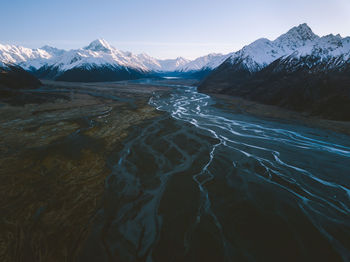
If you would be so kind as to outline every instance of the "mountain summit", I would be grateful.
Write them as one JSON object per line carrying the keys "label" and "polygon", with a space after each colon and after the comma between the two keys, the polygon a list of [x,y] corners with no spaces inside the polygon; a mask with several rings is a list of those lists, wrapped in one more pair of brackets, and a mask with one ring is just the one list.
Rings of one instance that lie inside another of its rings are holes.
{"label": "mountain summit", "polygon": [[302,42],[309,41],[313,41],[319,38],[316,34],[314,34],[311,28],[305,23],[303,23],[298,26],[294,27],[291,29],[286,33],[282,35],[278,38],[276,40],[282,41],[285,39],[292,39],[295,41],[304,41]]}
{"label": "mountain summit", "polygon": [[83,49],[88,50],[99,52],[111,52],[111,51],[113,48],[107,41],[101,38],[102,39],[97,39],[91,42],[88,46]]}
{"label": "mountain summit", "polygon": [[294,27],[287,32],[276,39],[272,41],[268,39],[264,38],[259,39],[249,45],[245,46],[239,51],[231,54],[230,58],[232,65],[238,65],[240,66],[235,68],[244,68],[249,70],[247,71],[254,72],[260,70],[280,57],[292,54],[295,51],[300,48],[311,44],[319,39],[319,36],[313,33],[311,29],[308,25],[304,23],[296,27]]}

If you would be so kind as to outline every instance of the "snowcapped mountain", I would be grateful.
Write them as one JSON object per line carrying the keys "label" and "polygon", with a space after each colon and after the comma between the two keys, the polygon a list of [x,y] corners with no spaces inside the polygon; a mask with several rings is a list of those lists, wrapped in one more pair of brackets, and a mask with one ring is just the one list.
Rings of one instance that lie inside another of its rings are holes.
{"label": "snowcapped mountain", "polygon": [[178,71],[188,72],[191,71],[208,70],[207,69],[211,70],[216,68],[217,67],[226,60],[229,56],[230,55],[226,55],[213,53],[208,55],[200,57],[192,61],[189,61],[183,65],[178,68]]}
{"label": "snowcapped mountain", "polygon": [[230,54],[228,59],[221,64],[213,74],[220,75],[230,74],[232,78],[237,79],[237,77],[244,78],[250,76],[251,74],[259,71],[266,67],[276,60],[281,60],[280,63],[285,65],[282,70],[286,70],[288,66],[291,71],[293,66],[299,66],[307,64],[309,68],[326,63],[327,68],[334,67],[338,67],[342,64],[346,64],[349,59],[350,45],[350,37],[343,38],[339,35],[329,35],[320,37],[313,33],[308,24],[302,24],[293,28],[273,41],[263,38],[259,39],[236,52]]}
{"label": "snowcapped mountain", "polygon": [[118,50],[101,38],[92,42],[87,46],[83,48],[74,50],[64,51],[50,47],[44,47],[45,51],[52,56],[45,60],[40,68],[32,66],[34,60],[29,60],[19,64],[23,67],[30,70],[39,77],[65,81],[113,81],[140,78],[145,76],[160,67],[158,61],[146,55],[135,55],[131,53]]}
{"label": "snowcapped mountain", "polygon": [[275,40],[271,41],[265,38],[259,39],[249,45],[243,47],[240,51],[233,53],[230,57],[230,62],[232,65],[239,64],[247,69],[248,71],[253,72],[260,70],[277,59],[281,57],[292,53],[299,48],[312,44],[315,40],[319,39],[306,24],[302,24],[297,27],[294,27],[284,34],[279,37]]}
{"label": "snowcapped mountain", "polygon": [[209,74],[199,87],[200,91],[208,93],[217,93],[238,96],[263,103],[281,106],[289,109],[306,112],[315,115],[320,115],[326,118],[341,120],[350,120],[350,63],[350,37],[343,38],[339,35],[329,35],[321,37],[315,35],[305,23],[293,28],[273,41],[266,39],[260,39],[233,54],[223,63]]}
{"label": "snowcapped mountain", "polygon": [[4,45],[0,44],[0,61],[4,63],[17,64],[17,65],[24,64],[30,61],[30,66],[34,68],[39,68],[44,65],[45,65],[48,60],[52,58],[52,55],[46,51],[42,49],[32,49],[14,45]]}
{"label": "snowcapped mountain", "polygon": [[57,78],[62,74],[70,70],[105,70],[107,67],[111,72],[120,70],[125,72],[130,71],[138,71],[143,77],[146,74],[161,72],[189,72],[212,69],[216,67],[225,60],[226,56],[219,54],[211,54],[192,61],[181,57],[174,59],[157,59],[145,54],[133,54],[130,52],[121,51],[115,48],[103,39],[97,39],[85,47],[80,49],[72,50],[67,51],[46,45],[38,49],[33,49],[12,45],[0,45],[0,61],[19,65],[25,69],[34,73],[41,77]]}
{"label": "snowcapped mountain", "polygon": [[157,65],[156,61],[153,61],[142,56],[133,55],[132,53],[128,52],[124,52],[117,49],[108,44],[105,40],[99,39],[92,42],[87,46],[81,49],[67,51],[61,55],[47,61],[47,65],[57,68],[61,71],[65,71],[69,70],[73,68],[84,68],[89,69],[103,66],[119,68],[130,68],[141,71],[146,72],[150,71],[149,67],[156,67]]}
{"label": "snowcapped mountain", "polygon": [[319,38],[311,44],[306,45],[300,48],[291,54],[280,58],[275,66],[275,70],[282,71],[291,72],[306,68],[311,72],[320,72],[336,70],[342,71],[345,68],[350,65],[350,37],[343,38],[339,35],[331,35],[333,34]]}
{"label": "snowcapped mountain", "polygon": [[160,71],[162,70],[162,66],[161,65],[157,59],[150,56],[144,53],[136,55],[140,62],[141,60],[142,62],[142,64],[146,67],[147,67],[149,71]]}
{"label": "snowcapped mountain", "polygon": [[191,61],[181,57],[174,59],[167,59],[163,60],[154,58],[144,53],[135,55],[130,52],[121,51],[115,48],[103,39],[97,39],[84,48],[66,51],[67,50],[58,49],[47,45],[37,49],[32,49],[14,45],[0,45],[0,61],[7,63],[11,63],[19,65],[28,70],[37,70],[43,66],[48,67],[54,67],[63,71],[75,68],[80,68],[84,67],[89,68],[99,66],[126,67],[148,72],[153,71],[161,71],[168,72],[172,71],[183,70],[184,66]]}
{"label": "snowcapped mountain", "polygon": [[[113,80],[134,79],[134,77],[144,77],[148,75],[153,75],[154,72],[163,72],[176,71],[181,67],[188,63],[190,61],[181,57],[174,59],[162,60],[156,59],[146,54],[141,54],[135,55],[130,52],[121,51],[113,47],[106,41],[102,39],[98,39],[81,49],[67,51],[60,55],[54,56],[48,60],[46,65],[38,70],[40,77],[44,77],[49,76],[51,79],[54,71],[54,79],[62,79],[62,76],[71,70],[79,71],[79,75],[81,76],[83,70],[94,72],[95,75],[98,71],[101,76],[97,78],[103,81],[102,71],[108,71],[108,80]],[[123,78],[118,77],[111,78],[113,72],[117,73],[118,71],[122,72]],[[46,49],[49,52],[53,53],[51,48],[50,50]],[[30,68],[27,64],[25,68]],[[70,77],[69,81],[73,81]],[[65,77],[63,78],[68,81]]]}
{"label": "snowcapped mountain", "polygon": [[306,24],[302,24],[293,28],[273,41],[263,38],[257,40],[249,45],[246,46],[237,52],[231,54],[230,59],[226,62],[231,64],[231,67],[244,68],[251,72],[256,72],[262,69],[277,59],[290,56],[288,60],[297,59],[304,56],[310,56],[317,57],[322,60],[332,57],[344,55],[343,61],[347,61],[350,48],[349,41],[350,43],[349,37],[343,38],[339,35],[329,35],[322,37],[320,37],[313,33],[310,27]]}
{"label": "snowcapped mountain", "polygon": [[68,51],[61,49],[60,49],[46,45],[40,48],[40,49],[45,51],[51,55],[53,57],[61,56],[62,55],[66,52]]}
{"label": "snowcapped mountain", "polygon": [[[210,54],[191,61],[181,57],[174,59],[159,60],[146,54],[136,54],[119,50],[103,39],[98,39],[83,48],[67,51],[48,46],[37,49],[33,49],[12,45],[0,45],[0,61],[18,65],[40,77],[56,79],[70,71],[80,71],[79,76],[84,71],[92,73],[98,71],[102,76],[97,78],[103,80],[102,71],[108,71],[109,79],[114,79],[111,75],[116,74],[115,79],[119,79],[118,72],[122,72],[123,78],[144,77],[162,72],[190,73],[197,72],[204,72],[201,77],[219,67],[221,71],[231,75],[235,79],[245,77],[266,67],[276,60],[283,58],[283,64],[297,64],[301,57],[309,56],[309,59],[301,59],[308,64],[319,63],[333,58],[334,66],[348,60],[349,38],[343,38],[339,35],[332,35],[321,37],[314,34],[306,23],[293,28],[273,41],[263,38],[257,40],[238,51],[226,55],[218,54]],[[314,57],[319,57],[318,61],[314,61]]]}
{"label": "snowcapped mountain", "polygon": [[161,70],[159,71],[170,72],[175,71],[179,71],[179,69],[191,61],[181,57],[179,57],[175,59],[172,59],[158,60],[160,65],[161,65]]}
{"label": "snowcapped mountain", "polygon": [[114,48],[106,41],[103,39],[96,39],[87,46],[82,49],[98,52],[102,52],[111,53]]}

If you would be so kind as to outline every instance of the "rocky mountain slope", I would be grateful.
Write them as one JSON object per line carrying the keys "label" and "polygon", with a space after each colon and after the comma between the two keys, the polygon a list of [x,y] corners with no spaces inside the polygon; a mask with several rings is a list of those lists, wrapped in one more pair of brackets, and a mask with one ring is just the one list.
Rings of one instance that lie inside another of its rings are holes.
{"label": "rocky mountain slope", "polygon": [[38,79],[23,69],[21,67],[9,64],[5,64],[0,62],[0,87],[3,87],[13,89],[29,89],[38,87],[42,84],[41,83]]}
{"label": "rocky mountain slope", "polygon": [[277,105],[286,108],[337,120],[350,120],[350,37],[343,38],[339,35],[329,35],[322,37],[316,36],[306,24],[293,28],[285,34],[273,41],[261,39],[233,54],[222,64],[211,73],[199,86],[200,92],[225,94],[242,97],[267,104]]}
{"label": "rocky mountain slope", "polygon": [[22,68],[16,65],[10,64],[5,64],[0,61],[0,102],[15,105],[23,105],[27,103],[39,103],[44,101],[48,101],[46,97],[36,90],[43,84],[34,76],[30,73],[26,71]]}

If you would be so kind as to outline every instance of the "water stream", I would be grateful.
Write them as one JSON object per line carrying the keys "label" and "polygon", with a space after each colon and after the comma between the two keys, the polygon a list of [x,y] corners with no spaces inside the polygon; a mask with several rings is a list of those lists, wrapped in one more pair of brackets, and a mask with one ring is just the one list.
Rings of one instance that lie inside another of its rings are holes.
{"label": "water stream", "polygon": [[232,261],[350,261],[350,137],[326,131],[261,119],[215,107],[215,101],[207,95],[198,93],[195,87],[173,85],[171,95],[154,94],[148,103],[166,114],[135,129],[125,143],[124,148],[117,157],[111,159],[112,174],[107,178],[104,206],[97,215],[94,230],[82,260],[87,258],[98,261]]}

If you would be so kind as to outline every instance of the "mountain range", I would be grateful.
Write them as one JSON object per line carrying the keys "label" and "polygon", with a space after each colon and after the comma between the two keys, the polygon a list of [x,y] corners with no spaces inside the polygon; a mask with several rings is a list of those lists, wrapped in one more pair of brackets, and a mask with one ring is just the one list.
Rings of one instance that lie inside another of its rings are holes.
{"label": "mountain range", "polygon": [[[83,48],[67,51],[48,46],[36,49],[32,49],[14,45],[0,45],[0,67],[7,68],[1,71],[8,74],[9,70],[14,70],[18,73],[20,67],[40,78],[61,81],[77,81],[84,82],[125,80],[174,74],[179,75],[191,75],[202,79],[198,88],[199,92],[224,94],[234,96],[238,96],[267,104],[275,105],[294,110],[306,112],[337,120],[350,120],[350,63],[350,38],[332,34],[321,37],[315,34],[307,24],[302,24],[291,29],[274,40],[263,38],[257,40],[238,51],[227,54],[210,54],[191,61],[181,57],[174,59],[160,60],[145,54],[134,54],[130,52],[118,50],[103,39],[98,39]],[[22,71],[21,77],[25,77]]]}
{"label": "mountain range", "polygon": [[111,45],[103,39],[97,39],[85,47],[79,49],[67,51],[48,46],[36,49],[32,49],[13,45],[0,45],[0,60],[4,63],[16,64],[40,78],[47,78],[56,80],[71,81],[112,81],[154,76],[155,73],[168,72],[195,72],[208,69],[213,69],[219,65],[225,60],[226,56],[219,54],[210,54],[192,61],[179,57],[175,59],[168,59],[162,60],[154,58],[146,54],[134,54],[130,52],[121,51]]}
{"label": "mountain range", "polygon": [[219,67],[232,68],[232,73],[244,71],[239,77],[259,71],[281,58],[295,61],[301,57],[310,56],[319,58],[319,63],[331,57],[340,59],[338,63],[343,63],[349,59],[350,45],[350,37],[343,38],[339,35],[331,35],[320,37],[313,33],[306,23],[293,28],[273,41],[263,38],[259,39],[237,51],[225,55],[213,53],[196,59],[192,61],[181,57],[174,59],[159,60],[146,54],[134,54],[130,52],[118,50],[103,39],[97,39],[85,47],[68,51],[44,45],[42,48],[32,49],[14,45],[0,45],[0,61],[7,64],[16,64],[40,77],[60,80],[76,71],[94,71],[96,75],[98,71],[104,71],[108,76],[108,72],[123,75],[127,78],[134,78],[147,76],[153,73],[166,72],[180,72],[185,73],[203,71],[211,71]]}
{"label": "mountain range", "polygon": [[275,105],[289,109],[337,120],[350,120],[350,37],[343,38],[339,35],[330,35],[318,37],[305,23],[293,28],[273,41],[266,39],[260,39],[232,54],[219,66],[212,71],[199,85],[198,90],[207,93],[223,94],[240,97],[270,105]]}

